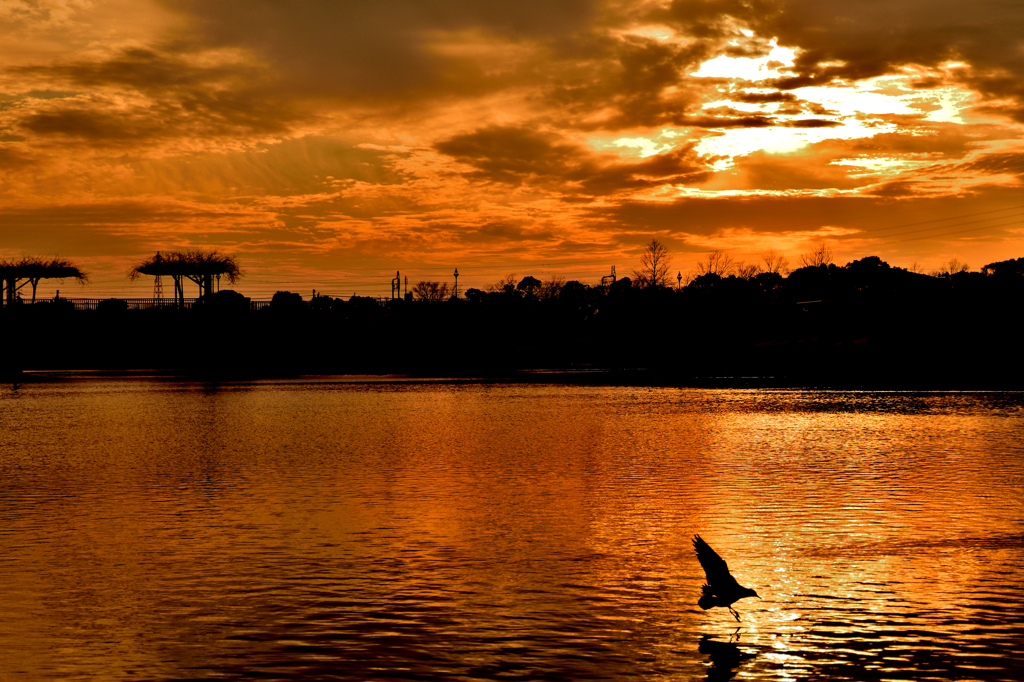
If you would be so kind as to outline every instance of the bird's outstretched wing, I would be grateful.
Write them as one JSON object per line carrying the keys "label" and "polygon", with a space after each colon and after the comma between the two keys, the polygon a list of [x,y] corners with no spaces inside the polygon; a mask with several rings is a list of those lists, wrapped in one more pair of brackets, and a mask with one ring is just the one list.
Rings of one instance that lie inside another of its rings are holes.
{"label": "bird's outstretched wing", "polygon": [[716,592],[733,587],[738,587],[738,583],[731,574],[726,563],[699,535],[695,535],[693,541],[698,560],[705,572],[707,584]]}

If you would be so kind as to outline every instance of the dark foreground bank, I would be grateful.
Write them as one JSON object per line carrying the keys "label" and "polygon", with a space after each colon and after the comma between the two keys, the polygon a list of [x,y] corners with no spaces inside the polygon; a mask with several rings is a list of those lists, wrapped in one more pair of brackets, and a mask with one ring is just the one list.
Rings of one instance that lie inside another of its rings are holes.
{"label": "dark foreground bank", "polygon": [[[2,362],[5,381],[17,379],[22,371],[91,369],[104,370],[157,369],[208,377],[239,378],[309,374],[396,374],[427,377],[541,377],[568,380],[689,385],[832,386],[891,388],[1024,388],[1018,324],[1022,298],[1016,288],[955,287],[927,277],[924,286],[824,287],[804,291],[743,288],[726,280],[707,287],[682,290],[591,289],[545,301],[504,294],[442,302],[357,300],[319,305],[271,306],[261,310],[212,303],[187,309],[124,309],[76,310],[60,305],[11,306],[0,310],[5,349]],[[824,291],[824,298],[804,298]]]}

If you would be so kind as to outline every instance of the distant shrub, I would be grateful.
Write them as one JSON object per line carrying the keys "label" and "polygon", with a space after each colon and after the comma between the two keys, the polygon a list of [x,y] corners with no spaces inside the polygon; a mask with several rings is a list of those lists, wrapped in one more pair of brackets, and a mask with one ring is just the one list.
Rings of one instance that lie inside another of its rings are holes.
{"label": "distant shrub", "polygon": [[128,310],[128,304],[125,299],[109,298],[100,301],[97,305],[97,311],[105,313],[120,313]]}
{"label": "distant shrub", "polygon": [[199,307],[219,312],[232,313],[241,313],[248,312],[250,308],[250,299],[233,290],[226,289],[220,291],[204,295],[197,302]]}
{"label": "distant shrub", "polygon": [[300,294],[286,291],[278,291],[272,297],[269,309],[276,312],[296,312],[304,310],[306,306]]}

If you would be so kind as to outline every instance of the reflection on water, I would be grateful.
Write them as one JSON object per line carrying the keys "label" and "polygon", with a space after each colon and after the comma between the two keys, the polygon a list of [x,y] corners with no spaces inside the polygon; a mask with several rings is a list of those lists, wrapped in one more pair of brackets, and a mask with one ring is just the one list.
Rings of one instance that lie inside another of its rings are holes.
{"label": "reflection on water", "polygon": [[738,644],[733,641],[734,637],[738,642],[739,632],[739,627],[736,632],[726,641],[717,640],[706,634],[702,636],[698,648],[699,652],[706,655],[710,663],[707,672],[707,680],[729,680],[733,678],[738,668],[744,661],[756,657],[757,652],[749,652],[741,649]]}
{"label": "reflection on water", "polygon": [[[1024,396],[1017,394],[933,394],[737,391],[424,383],[269,382],[212,386],[144,380],[84,379],[26,386],[0,395],[0,670],[17,679],[624,679],[1022,679],[1024,673]],[[738,602],[739,627],[726,610],[696,608],[703,575],[689,544],[698,532],[726,558],[734,575],[765,599]]]}

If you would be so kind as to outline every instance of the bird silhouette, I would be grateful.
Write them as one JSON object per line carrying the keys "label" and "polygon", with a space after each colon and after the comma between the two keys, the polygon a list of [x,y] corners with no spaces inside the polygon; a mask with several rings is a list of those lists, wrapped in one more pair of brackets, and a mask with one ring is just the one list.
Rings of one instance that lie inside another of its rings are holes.
{"label": "bird silhouette", "polygon": [[697,603],[704,611],[716,606],[727,607],[738,622],[740,618],[737,612],[733,609],[732,604],[743,598],[750,597],[759,597],[755,590],[741,586],[731,574],[726,563],[699,535],[695,535],[693,539],[694,548],[698,559],[706,575],[706,582],[702,587],[702,595]]}

